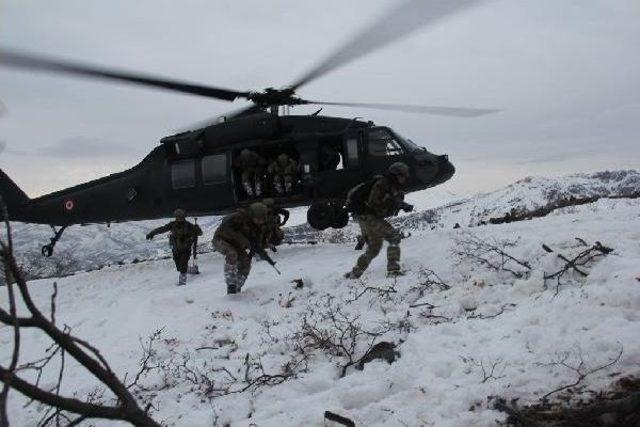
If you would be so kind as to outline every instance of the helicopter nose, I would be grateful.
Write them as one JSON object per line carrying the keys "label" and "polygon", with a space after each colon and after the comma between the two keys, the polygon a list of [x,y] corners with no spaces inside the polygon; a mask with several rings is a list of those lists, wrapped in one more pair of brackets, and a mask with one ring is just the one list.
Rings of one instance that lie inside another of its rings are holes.
{"label": "helicopter nose", "polygon": [[435,178],[435,185],[440,184],[445,182],[449,180],[453,176],[455,172],[455,168],[453,164],[449,160],[447,155],[438,156],[438,172]]}

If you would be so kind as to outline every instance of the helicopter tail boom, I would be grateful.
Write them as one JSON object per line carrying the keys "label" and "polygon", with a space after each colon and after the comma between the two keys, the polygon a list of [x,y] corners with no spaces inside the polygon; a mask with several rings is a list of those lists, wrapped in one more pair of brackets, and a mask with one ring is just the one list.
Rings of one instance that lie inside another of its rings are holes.
{"label": "helicopter tail boom", "polygon": [[2,198],[2,202],[6,205],[10,221],[11,220],[23,220],[24,209],[29,203],[31,199],[19,187],[1,168],[0,171],[0,195]]}

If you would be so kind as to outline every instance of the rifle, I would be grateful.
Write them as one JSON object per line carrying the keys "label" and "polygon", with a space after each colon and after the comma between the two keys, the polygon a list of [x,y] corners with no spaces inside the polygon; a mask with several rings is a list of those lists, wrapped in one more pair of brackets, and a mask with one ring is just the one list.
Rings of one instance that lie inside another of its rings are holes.
{"label": "rifle", "polygon": [[269,263],[280,276],[281,273],[275,265],[277,263],[272,259],[262,247],[258,241],[252,241],[249,254],[250,259],[254,254],[259,256],[263,260]]}

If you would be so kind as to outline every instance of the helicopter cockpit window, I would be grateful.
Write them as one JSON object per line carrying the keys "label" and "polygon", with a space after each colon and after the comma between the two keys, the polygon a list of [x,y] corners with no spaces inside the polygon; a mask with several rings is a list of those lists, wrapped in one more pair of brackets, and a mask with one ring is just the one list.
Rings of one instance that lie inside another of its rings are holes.
{"label": "helicopter cockpit window", "polygon": [[369,132],[369,154],[373,156],[395,156],[403,154],[403,150],[401,145],[389,131],[381,128],[382,129],[371,129]]}
{"label": "helicopter cockpit window", "polygon": [[218,154],[216,155],[210,155],[202,157],[202,176],[204,185],[222,184],[227,181],[227,158],[226,154]]}
{"label": "helicopter cockpit window", "polygon": [[171,172],[173,189],[182,189],[193,188],[195,185],[195,163],[194,159],[187,159],[173,162]]}

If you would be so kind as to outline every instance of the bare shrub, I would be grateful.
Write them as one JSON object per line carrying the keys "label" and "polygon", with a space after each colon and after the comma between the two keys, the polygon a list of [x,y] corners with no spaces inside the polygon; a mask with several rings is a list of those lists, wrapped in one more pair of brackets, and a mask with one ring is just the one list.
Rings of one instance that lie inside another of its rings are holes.
{"label": "bare shrub", "polygon": [[483,239],[469,232],[462,232],[455,240],[455,244],[451,253],[461,261],[468,262],[492,271],[501,272],[506,272],[515,278],[520,279],[526,277],[532,269],[531,265],[528,261],[522,260],[509,253],[508,250],[516,247],[519,239],[511,240],[505,239],[501,240],[493,238]]}
{"label": "bare shrub", "polygon": [[[47,425],[64,423],[74,425],[91,418],[126,421],[137,426],[160,426],[150,416],[147,410],[143,410],[122,381],[120,381],[98,349],[86,341],[72,335],[70,328],[66,325],[61,329],[55,324],[55,306],[56,286],[51,299],[51,317],[47,318],[40,310],[33,300],[22,271],[14,258],[10,224],[5,220],[6,240],[0,240],[0,257],[3,263],[5,280],[8,297],[8,308],[0,307],[0,322],[13,329],[13,352],[8,366],[0,365],[0,380],[4,384],[0,394],[0,425],[9,426],[9,421],[6,408],[9,391],[16,390],[32,401],[39,402],[45,409],[39,425]],[[96,395],[88,396],[83,400],[77,397],[67,397],[60,394],[67,358],[73,359],[82,366],[112,394],[111,404],[103,403],[103,397]],[[28,328],[35,329],[47,335],[51,342],[43,357],[35,361],[20,364],[20,343],[21,331]],[[52,387],[44,387],[40,382],[44,372],[57,357],[58,361],[56,381]],[[29,313],[26,317],[19,317],[16,309],[18,294]],[[23,378],[22,373],[31,373],[35,378],[35,383]],[[4,219],[8,218],[6,208],[0,198],[0,207]],[[18,293],[13,292],[17,288]]]}
{"label": "bare shrub", "polygon": [[345,374],[348,368],[356,364],[380,341],[384,334],[390,331],[393,326],[387,325],[378,325],[374,330],[369,330],[364,327],[359,315],[346,312],[332,295],[325,295],[316,306],[310,306],[303,316],[299,328],[290,338],[293,349],[302,356],[305,360],[311,357],[318,351],[326,355],[337,364],[342,378]]}

